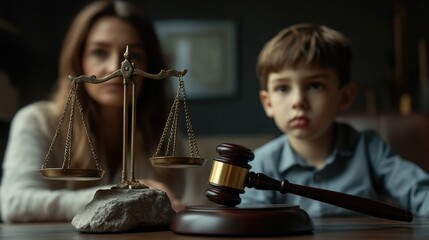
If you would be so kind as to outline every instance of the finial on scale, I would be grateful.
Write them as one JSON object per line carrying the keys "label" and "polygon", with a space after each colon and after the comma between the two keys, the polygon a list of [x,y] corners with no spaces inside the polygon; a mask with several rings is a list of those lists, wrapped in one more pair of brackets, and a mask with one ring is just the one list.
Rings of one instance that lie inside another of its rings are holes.
{"label": "finial on scale", "polygon": [[126,60],[129,60],[129,47],[127,44],[126,49],[124,55],[123,55]]}

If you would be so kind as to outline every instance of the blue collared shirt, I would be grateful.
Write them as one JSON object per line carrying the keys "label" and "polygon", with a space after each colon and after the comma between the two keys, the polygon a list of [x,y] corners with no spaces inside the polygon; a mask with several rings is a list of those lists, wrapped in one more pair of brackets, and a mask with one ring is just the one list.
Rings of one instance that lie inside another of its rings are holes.
{"label": "blue collared shirt", "polygon": [[[386,201],[386,198],[395,205],[408,209],[416,215],[429,216],[429,175],[415,164],[402,158],[391,151],[390,147],[372,131],[358,132],[348,125],[340,123],[335,123],[334,128],[335,144],[323,167],[319,169],[309,165],[294,151],[288,141],[287,135],[283,135],[275,139],[255,150],[255,159],[249,163],[252,167],[251,171],[264,174],[278,180],[286,179],[291,183],[336,191],[372,199]],[[341,215],[353,214],[353,212],[345,209],[292,194],[283,194],[275,191],[261,190],[246,188],[245,193],[241,195],[242,203],[262,203],[298,205],[312,216]]]}

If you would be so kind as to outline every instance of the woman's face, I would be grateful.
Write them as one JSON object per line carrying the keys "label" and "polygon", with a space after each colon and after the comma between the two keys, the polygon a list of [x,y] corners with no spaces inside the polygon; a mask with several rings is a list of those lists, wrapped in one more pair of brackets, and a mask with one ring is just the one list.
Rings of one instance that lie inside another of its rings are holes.
{"label": "woman's face", "polygon": [[[135,63],[135,67],[144,70],[145,68],[146,56],[142,42],[136,29],[130,24],[116,17],[110,16],[106,16],[97,20],[89,31],[84,47],[82,60],[83,74],[89,76],[94,75],[99,79],[104,77],[121,68],[121,63],[125,60],[123,56],[127,45],[129,46],[129,52],[131,57],[131,61]],[[89,96],[96,102],[101,105],[109,107],[122,108],[123,104],[123,80],[121,76],[99,84],[85,83],[85,88]],[[142,85],[142,79],[137,79],[137,94],[141,91]]]}

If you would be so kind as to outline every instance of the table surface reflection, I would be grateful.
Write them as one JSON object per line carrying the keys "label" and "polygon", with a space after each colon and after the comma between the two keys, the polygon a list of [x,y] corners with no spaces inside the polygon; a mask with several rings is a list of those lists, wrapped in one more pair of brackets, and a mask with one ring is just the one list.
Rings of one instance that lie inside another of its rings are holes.
{"label": "table surface reflection", "polygon": [[[368,217],[326,217],[324,218],[312,218],[314,226],[314,230],[311,234],[301,235],[253,237],[250,239],[346,239],[348,240],[359,239],[429,239],[429,218],[415,218],[412,223],[394,221]],[[249,237],[207,236],[196,236],[176,234],[170,231],[153,231],[137,232],[92,234],[78,232],[70,223],[33,223],[29,224],[0,224],[0,239],[26,239],[37,240],[41,239],[70,240],[117,239],[125,240],[144,239],[171,239],[175,240],[196,239],[208,240],[221,239],[249,239]]]}

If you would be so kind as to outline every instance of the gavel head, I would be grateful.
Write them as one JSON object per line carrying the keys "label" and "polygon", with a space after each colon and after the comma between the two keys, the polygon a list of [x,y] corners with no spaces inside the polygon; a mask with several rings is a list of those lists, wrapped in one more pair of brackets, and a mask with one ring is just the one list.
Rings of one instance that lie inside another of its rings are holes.
{"label": "gavel head", "polygon": [[248,163],[249,161],[253,160],[254,156],[253,152],[247,148],[236,144],[224,143],[219,145],[216,149],[219,155],[218,157],[215,157],[213,163],[209,179],[209,185],[213,188],[207,189],[205,196],[211,201],[215,203],[227,206],[237,206],[241,201],[239,194],[244,193],[246,179],[251,167]]}

